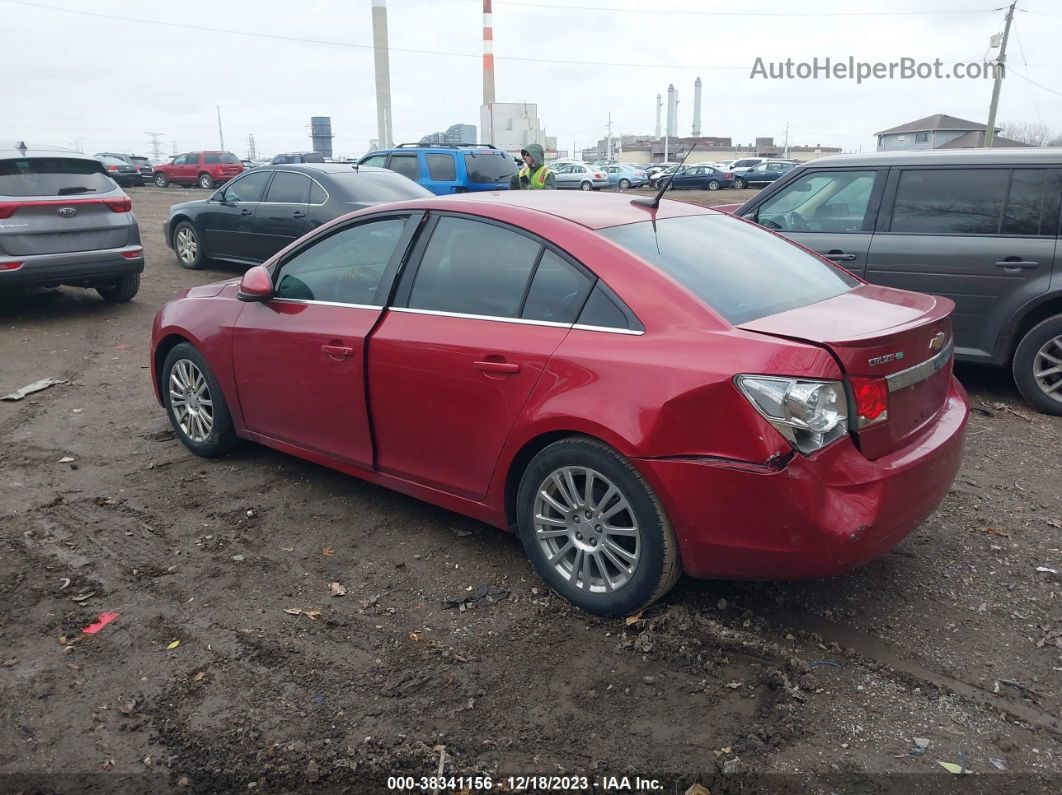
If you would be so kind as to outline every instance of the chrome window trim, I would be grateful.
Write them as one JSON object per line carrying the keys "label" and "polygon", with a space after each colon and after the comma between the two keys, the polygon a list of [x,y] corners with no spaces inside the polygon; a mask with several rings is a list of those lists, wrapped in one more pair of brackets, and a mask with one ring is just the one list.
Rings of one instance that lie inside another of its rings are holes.
{"label": "chrome window trim", "polygon": [[390,307],[391,311],[406,313],[490,321],[560,328],[572,328],[574,324],[518,318],[513,318],[443,311],[404,307]]}
{"label": "chrome window trim", "polygon": [[381,310],[385,307],[378,305],[369,305],[328,301],[301,299],[294,299],[277,297],[269,300],[277,302],[295,304],[307,304],[359,309]]}
{"label": "chrome window trim", "polygon": [[944,368],[954,352],[954,339],[948,341],[946,347],[931,358],[919,364],[901,371],[886,376],[889,393],[895,392],[913,385],[927,379]]}
{"label": "chrome window trim", "polygon": [[575,323],[572,328],[576,330],[598,332],[611,333],[634,336],[640,336],[644,334],[644,331],[631,329],[626,329],[614,327],[606,327]]}

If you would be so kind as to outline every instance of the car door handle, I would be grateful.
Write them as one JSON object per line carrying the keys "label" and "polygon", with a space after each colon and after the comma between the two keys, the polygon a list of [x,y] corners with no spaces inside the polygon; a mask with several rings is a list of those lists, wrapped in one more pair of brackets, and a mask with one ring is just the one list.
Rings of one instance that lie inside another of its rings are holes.
{"label": "car door handle", "polygon": [[248,216],[253,214],[253,210],[247,208],[243,208],[240,212],[241,217],[242,216]]}
{"label": "car door handle", "polygon": [[291,217],[295,219],[298,219],[305,218],[307,214],[301,211],[297,211],[293,213]]}
{"label": "car door handle", "polygon": [[321,351],[329,356],[343,358],[354,356],[354,352],[353,348],[340,345],[329,344],[321,345]]}
{"label": "car door handle", "polygon": [[1017,258],[1009,258],[1004,260],[995,262],[994,266],[1010,270],[1030,269],[1039,267],[1039,262],[1035,261],[1031,261],[1021,260]]}
{"label": "car door handle", "polygon": [[521,368],[519,364],[500,361],[477,361],[472,365],[477,369],[484,372],[495,373],[514,374],[519,372]]}
{"label": "car door handle", "polygon": [[832,250],[824,256],[832,261],[838,262],[841,261],[853,261],[857,258],[855,254],[845,253],[840,250]]}

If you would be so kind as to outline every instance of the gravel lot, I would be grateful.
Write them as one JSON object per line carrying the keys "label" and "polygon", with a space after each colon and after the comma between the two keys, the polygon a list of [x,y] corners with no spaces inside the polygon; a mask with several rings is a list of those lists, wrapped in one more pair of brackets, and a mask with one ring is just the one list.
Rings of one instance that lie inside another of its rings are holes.
{"label": "gravel lot", "polygon": [[[0,789],[85,789],[302,790],[313,785],[352,792],[384,792],[387,774],[432,775],[444,748],[447,775],[564,775],[657,777],[670,794],[698,781],[713,792],[1057,792],[1062,782],[1062,583],[1047,568],[1062,571],[1062,419],[1036,414],[1022,403],[1005,372],[960,367],[974,406],[965,468],[941,508],[890,555],[842,578],[794,583],[686,581],[636,622],[592,619],[546,593],[514,538],[462,517],[255,445],[221,461],[196,459],[176,441],[148,383],[149,327],[156,309],[182,286],[232,277],[238,268],[184,271],[161,239],[161,222],[170,203],[208,195],[197,190],[130,189],[148,257],[141,293],[131,304],[110,307],[91,292],[69,288],[0,294],[0,395],[47,376],[68,381],[0,410]],[[509,589],[508,599],[459,612],[441,604],[483,584]],[[741,202],[750,192],[675,193],[696,202]],[[96,635],[81,629],[111,610],[120,616]],[[963,763],[973,776],[951,775],[938,762]],[[333,581],[347,589],[344,596],[330,596]]]}

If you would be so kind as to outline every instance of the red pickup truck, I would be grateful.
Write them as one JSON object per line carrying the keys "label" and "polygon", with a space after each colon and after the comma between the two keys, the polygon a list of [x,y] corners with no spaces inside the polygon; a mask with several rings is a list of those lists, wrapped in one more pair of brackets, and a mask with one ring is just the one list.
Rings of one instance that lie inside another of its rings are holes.
{"label": "red pickup truck", "polygon": [[170,163],[158,165],[154,169],[154,183],[159,187],[165,188],[170,184],[195,185],[208,190],[231,179],[243,172],[244,168],[239,158],[230,152],[216,151],[189,152],[176,156]]}

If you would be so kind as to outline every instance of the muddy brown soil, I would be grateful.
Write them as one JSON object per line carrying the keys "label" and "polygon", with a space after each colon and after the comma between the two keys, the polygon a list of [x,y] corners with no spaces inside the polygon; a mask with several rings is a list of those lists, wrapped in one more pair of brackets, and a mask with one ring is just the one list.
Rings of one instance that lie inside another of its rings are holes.
{"label": "muddy brown soil", "polygon": [[[1047,569],[1062,570],[1062,418],[1042,416],[1023,404],[1005,372],[962,367],[974,408],[964,469],[947,499],[926,523],[891,553],[848,576],[795,583],[684,581],[637,621],[591,619],[550,594],[528,565],[516,538],[451,513],[252,444],[221,461],[197,459],[175,440],[148,382],[149,327],[156,309],[181,287],[231,277],[237,268],[183,271],[161,239],[161,222],[169,203],[207,195],[196,190],[131,189],[147,252],[142,291],[130,305],[106,306],[92,292],[70,288],[0,294],[0,395],[47,376],[67,381],[17,403],[0,403],[0,791],[307,791],[386,792],[388,775],[433,776],[443,755],[446,775],[585,775],[591,792],[633,791],[633,776],[658,779],[662,792],[684,792],[694,782],[719,792],[1058,792],[1062,776],[1062,583]],[[442,606],[483,584],[508,589],[509,598],[461,611]],[[708,202],[741,201],[738,191],[678,196]],[[119,616],[95,635],[80,632],[107,611]],[[962,764],[972,775],[950,774],[939,762]],[[605,776],[632,777],[626,790]],[[335,581],[347,594],[329,595]]]}

